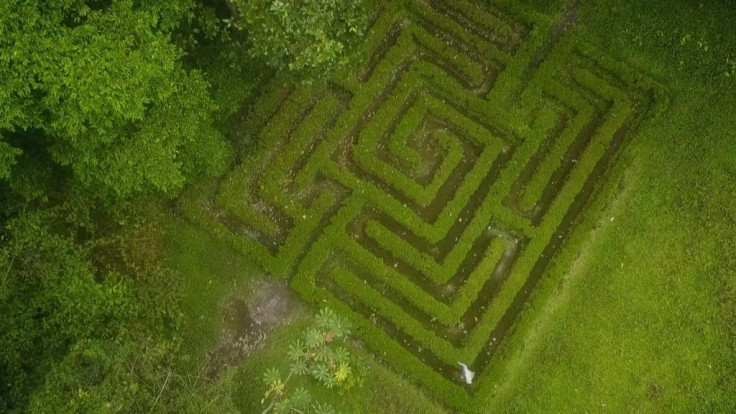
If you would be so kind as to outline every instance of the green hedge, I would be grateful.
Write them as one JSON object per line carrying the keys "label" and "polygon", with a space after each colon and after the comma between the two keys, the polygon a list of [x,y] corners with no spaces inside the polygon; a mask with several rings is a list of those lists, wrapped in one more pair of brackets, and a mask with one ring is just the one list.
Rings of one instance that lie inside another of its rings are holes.
{"label": "green hedge", "polygon": [[[326,85],[285,87],[274,81],[247,116],[239,139],[256,143],[222,181],[203,183],[179,204],[188,218],[222,238],[272,275],[291,278],[291,287],[309,302],[328,305],[351,319],[365,343],[404,375],[425,386],[435,396],[453,409],[476,412],[504,374],[505,364],[521,349],[525,330],[538,315],[547,295],[553,290],[614,186],[606,177],[596,183],[588,178],[602,164],[616,161],[614,136],[622,128],[636,127],[654,101],[650,114],[656,113],[667,96],[657,84],[581,41],[573,29],[550,43],[549,32],[559,22],[506,0],[490,7],[478,7],[462,2],[390,1],[372,25],[361,47],[364,66],[342,70]],[[545,272],[497,352],[470,389],[452,377],[457,361],[473,363],[485,359],[492,333],[520,293],[531,284],[530,274],[542,265]],[[549,182],[581,130],[601,117],[590,139],[562,183]],[[568,212],[588,189],[593,195],[558,248],[557,232],[566,225]],[[519,253],[507,274],[494,285],[492,295],[481,294],[494,271],[517,248]],[[481,256],[451,295],[440,293],[458,274],[471,251]],[[537,218],[534,209],[543,193],[554,187],[555,198]],[[417,131],[430,117],[444,126],[421,137]],[[451,248],[441,247],[455,225],[463,226]],[[464,177],[444,199],[437,195],[456,176]],[[413,235],[404,238],[380,218],[384,216]],[[472,201],[478,203],[473,215],[460,224],[458,219]],[[390,334],[372,321],[371,313],[390,326]],[[569,114],[570,120],[561,131],[557,124],[560,114]],[[529,64],[541,49],[546,57],[537,67]],[[467,333],[457,332],[459,320],[471,321]],[[525,183],[516,182],[526,167],[533,171]],[[620,174],[624,167],[617,165],[608,176]],[[402,272],[409,265],[412,277]]]}

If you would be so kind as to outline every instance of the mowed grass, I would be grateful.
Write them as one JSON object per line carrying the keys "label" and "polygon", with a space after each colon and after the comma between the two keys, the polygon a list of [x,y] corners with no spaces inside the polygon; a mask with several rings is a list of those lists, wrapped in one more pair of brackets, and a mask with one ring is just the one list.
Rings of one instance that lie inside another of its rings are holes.
{"label": "mowed grass", "polygon": [[[668,2],[645,2],[641,4],[601,1],[580,7],[584,33],[608,49],[649,71],[668,88],[671,99],[669,110],[640,130],[622,160],[630,165],[620,196],[606,213],[579,261],[550,301],[550,313],[540,325],[502,392],[488,412],[593,412],[730,413],[736,411],[736,261],[733,256],[736,251],[736,79],[727,77],[722,70],[736,38],[726,22],[734,17],[733,6],[715,3],[675,4]],[[710,45],[707,51],[696,42]]]}
{"label": "mowed grass", "polygon": [[[663,119],[647,128],[639,138],[644,140],[634,147],[633,176],[629,178],[619,201],[607,212],[581,260],[551,300],[561,302],[547,322],[538,328],[541,332],[530,345],[525,359],[494,406],[494,412],[589,412],[594,411],[627,412],[732,412],[736,409],[736,365],[734,350],[734,261],[729,257],[736,249],[734,161],[736,157],[736,145],[723,131],[736,131],[736,121],[725,117],[687,120],[690,114],[703,114],[700,99],[689,102],[678,102],[671,112],[673,119]],[[688,137],[694,137],[708,144],[701,146]],[[736,102],[721,101],[732,108]]]}
{"label": "mowed grass", "polygon": [[[487,412],[554,413],[571,412],[736,413],[736,185],[736,73],[726,78],[730,53],[736,58],[736,33],[730,29],[736,14],[730,2],[629,2],[602,0],[580,3],[577,12],[581,35],[650,74],[668,88],[671,102],[664,114],[643,126],[626,147],[620,161],[630,165],[617,195],[586,244],[578,261],[549,300],[548,312],[543,315],[498,394],[487,408]],[[186,280],[185,314],[187,350],[203,359],[207,348],[215,343],[220,328],[219,311],[230,297],[244,295],[252,284],[265,276],[235,251],[185,221],[173,217],[168,224],[167,254]],[[315,396],[346,413],[425,413],[442,412],[419,391],[360,348],[368,369],[364,385],[343,395],[306,383]],[[234,370],[233,398],[243,413],[259,412],[263,388],[260,379],[266,367],[283,367],[288,344],[310,321],[306,316],[272,334],[267,347],[254,353]],[[546,13],[560,9],[562,2],[558,6],[540,6]]]}

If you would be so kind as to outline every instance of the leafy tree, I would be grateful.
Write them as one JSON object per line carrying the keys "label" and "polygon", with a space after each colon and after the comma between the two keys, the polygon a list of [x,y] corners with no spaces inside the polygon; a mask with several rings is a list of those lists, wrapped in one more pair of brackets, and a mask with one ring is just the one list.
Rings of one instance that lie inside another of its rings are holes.
{"label": "leafy tree", "polygon": [[360,39],[367,26],[367,16],[361,1],[326,0],[234,0],[240,14],[239,25],[246,31],[250,41],[252,55],[263,59],[268,66],[280,70],[286,70],[299,76],[319,77],[334,67],[348,63],[347,51],[352,43]]}
{"label": "leafy tree", "polygon": [[214,382],[197,374],[181,368],[188,365],[178,350],[177,342],[147,339],[143,337],[134,340],[109,342],[91,346],[86,345],[83,350],[74,348],[46,374],[43,384],[32,393],[28,411],[35,413],[92,413],[109,412],[140,413],[159,412],[191,414],[234,414],[239,412],[229,397],[231,384],[230,376]]}
{"label": "leafy tree", "polygon": [[347,390],[362,380],[362,366],[344,345],[350,334],[350,327],[348,322],[327,308],[323,308],[316,317],[315,325],[305,330],[301,338],[290,344],[288,355],[290,366],[288,374],[284,379],[277,368],[269,368],[264,374],[263,381],[268,388],[262,401],[265,406],[263,413],[309,412],[317,414],[335,413],[330,406],[314,401],[308,391],[302,387],[290,387],[290,381],[297,376],[310,377],[330,389],[335,388]]}
{"label": "leafy tree", "polygon": [[0,180],[9,178],[11,172],[11,168],[15,165],[16,161],[16,157],[22,153],[22,151],[7,144],[6,142],[0,141]]}
{"label": "leafy tree", "polygon": [[[212,125],[212,114],[216,107],[208,96],[208,84],[197,71],[185,69],[180,62],[181,50],[170,41],[171,31],[179,21],[189,19],[193,1],[154,2],[150,0],[135,2],[131,0],[108,2],[73,0],[58,2],[38,0],[8,0],[0,3],[0,106],[0,177],[17,183],[24,158],[19,155],[42,147],[57,170],[69,169],[74,183],[103,196],[123,198],[148,191],[170,192],[181,188],[187,178],[203,174],[215,174],[222,168],[227,152],[223,137]],[[37,131],[43,139],[28,140],[28,131]]]}
{"label": "leafy tree", "polygon": [[2,237],[4,247],[0,248],[0,314],[4,315],[0,320],[0,371],[3,377],[0,394],[7,407],[0,407],[0,412],[22,404],[43,377],[43,373],[51,369],[73,349],[82,354],[93,352],[106,342],[113,342],[123,334],[126,326],[138,313],[129,283],[114,273],[105,275],[98,281],[90,264],[71,239],[54,234],[48,226],[49,213],[31,212],[9,222]]}
{"label": "leafy tree", "polygon": [[[180,349],[182,330],[178,275],[160,264],[156,253],[141,259],[153,249],[146,230],[138,221],[130,225],[143,230],[98,235],[82,243],[66,233],[59,207],[24,211],[0,230],[0,325],[0,412],[66,413],[129,412],[147,412],[158,411],[182,413],[236,413],[229,395],[229,381],[210,382],[198,370],[192,374],[187,356]],[[131,248],[135,243],[138,253]]]}
{"label": "leafy tree", "polygon": [[[0,0],[0,255],[0,412],[235,412],[225,380],[212,385],[186,370],[186,358],[181,349],[181,317],[177,293],[177,275],[158,263],[156,255],[143,259],[136,257],[133,234],[140,224],[132,207],[157,203],[161,194],[171,195],[196,176],[219,174],[230,151],[213,120],[236,112],[247,93],[232,93],[223,109],[213,103],[205,76],[199,71],[196,59],[219,53],[216,78],[221,90],[243,90],[261,70],[242,63],[244,34],[263,49],[249,52],[255,57],[274,53],[261,40],[293,48],[269,63],[296,73],[318,71],[345,60],[345,50],[350,40],[358,37],[365,24],[360,7],[351,2],[288,2],[275,14],[275,9],[244,9],[252,19],[265,25],[291,21],[282,37],[258,37],[258,24],[243,32],[232,29],[231,21],[196,0]],[[292,350],[297,375],[312,376],[329,387],[346,389],[357,380],[355,363],[339,344],[347,334],[334,316],[324,315],[315,330]],[[182,46],[192,51],[207,42],[207,52],[191,53],[185,62]],[[305,399],[296,392],[292,401],[296,404]],[[310,406],[321,411],[325,407],[310,402]],[[288,397],[272,394],[282,403]],[[225,54],[218,42],[228,43]]]}

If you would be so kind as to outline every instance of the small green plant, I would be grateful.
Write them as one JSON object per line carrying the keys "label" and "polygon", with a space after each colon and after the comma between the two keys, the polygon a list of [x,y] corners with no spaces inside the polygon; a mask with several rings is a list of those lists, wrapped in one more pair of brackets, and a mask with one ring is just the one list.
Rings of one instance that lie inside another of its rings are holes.
{"label": "small green plant", "polygon": [[344,391],[359,383],[362,377],[362,368],[359,362],[344,345],[350,334],[350,324],[328,308],[323,308],[317,316],[314,326],[307,328],[298,339],[289,346],[288,356],[290,363],[288,375],[284,378],[279,370],[273,367],[266,370],[262,379],[268,388],[262,400],[264,407],[263,413],[276,413],[297,412],[323,414],[336,412],[331,406],[314,401],[308,391],[302,387],[289,387],[290,381],[296,377],[311,377],[329,389],[335,388]]}
{"label": "small green plant", "polygon": [[726,62],[724,72],[724,77],[729,78],[732,76],[736,75],[736,56],[730,56],[730,55],[726,58]]}

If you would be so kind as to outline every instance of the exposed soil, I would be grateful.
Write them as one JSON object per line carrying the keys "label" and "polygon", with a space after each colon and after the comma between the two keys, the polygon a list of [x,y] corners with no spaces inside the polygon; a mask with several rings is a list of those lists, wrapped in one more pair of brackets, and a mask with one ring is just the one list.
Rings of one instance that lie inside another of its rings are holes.
{"label": "exposed soil", "polygon": [[257,284],[247,299],[237,298],[230,301],[221,311],[221,318],[222,326],[219,341],[208,351],[208,362],[204,373],[209,378],[216,378],[228,367],[236,365],[245,358],[254,350],[263,347],[267,340],[269,334],[275,327],[289,324],[301,305],[294,296],[286,283],[277,281],[264,281]]}
{"label": "exposed soil", "polygon": [[569,28],[577,26],[579,18],[578,13],[579,6],[578,1],[572,1],[566,5],[563,10],[564,16],[564,26],[565,26],[564,30],[567,30]]}

